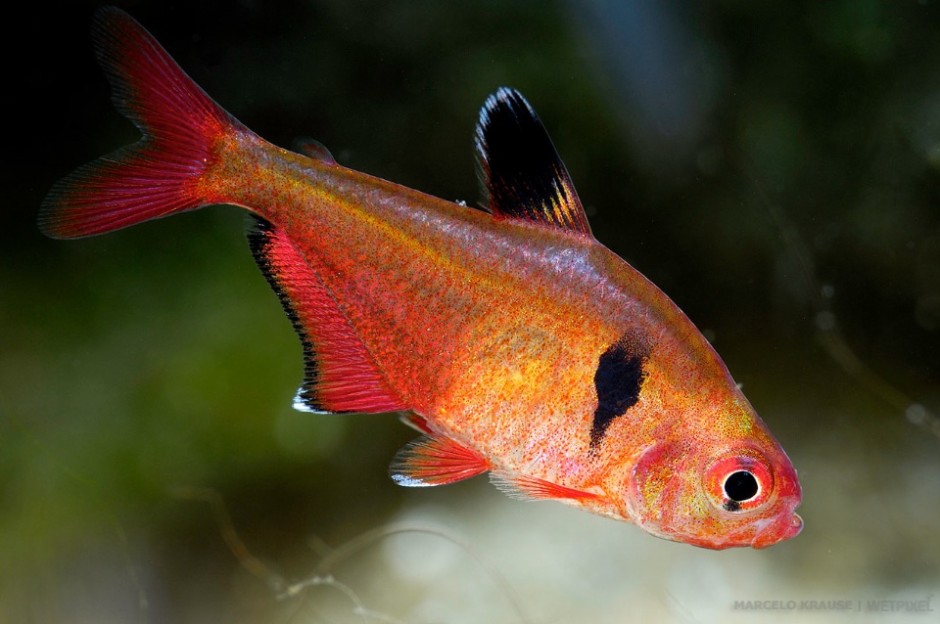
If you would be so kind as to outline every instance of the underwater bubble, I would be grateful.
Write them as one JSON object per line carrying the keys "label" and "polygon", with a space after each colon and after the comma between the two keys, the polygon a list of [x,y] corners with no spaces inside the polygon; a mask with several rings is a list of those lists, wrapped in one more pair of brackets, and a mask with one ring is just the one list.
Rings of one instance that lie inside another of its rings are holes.
{"label": "underwater bubble", "polygon": [[716,174],[721,170],[723,162],[723,153],[721,147],[716,145],[701,148],[696,155],[695,160],[696,167],[703,173],[707,175],[712,176]]}
{"label": "underwater bubble", "polygon": [[918,299],[915,309],[915,319],[919,326],[926,330],[931,331],[940,329],[940,295],[934,294],[930,294]]}
{"label": "underwater bubble", "polygon": [[381,553],[386,565],[393,570],[396,577],[416,584],[425,585],[448,574],[452,574],[455,568],[460,565],[465,554],[457,543],[448,543],[448,536],[459,523],[449,510],[433,505],[425,505],[407,509],[396,519],[395,525],[417,529],[428,527],[427,531],[408,532],[388,538],[382,542]]}
{"label": "underwater bubble", "polygon": [[926,422],[928,414],[926,408],[922,405],[915,403],[907,407],[905,411],[905,416],[908,421],[916,425],[922,425]]}
{"label": "underwater bubble", "polygon": [[940,143],[930,146],[927,150],[927,160],[932,169],[940,171]]}
{"label": "underwater bubble", "polygon": [[831,331],[835,328],[836,320],[835,315],[829,311],[823,311],[816,313],[815,322],[817,328],[822,331]]}

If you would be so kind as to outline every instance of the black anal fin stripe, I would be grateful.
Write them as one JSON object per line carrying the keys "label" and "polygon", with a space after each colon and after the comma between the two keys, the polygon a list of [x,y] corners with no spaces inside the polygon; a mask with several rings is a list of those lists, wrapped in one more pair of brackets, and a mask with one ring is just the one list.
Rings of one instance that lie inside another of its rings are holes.
{"label": "black anal fin stripe", "polygon": [[262,219],[256,217],[247,237],[255,260],[280,300],[303,344],[305,367],[304,380],[295,398],[294,406],[297,410],[323,413],[377,413],[395,411],[407,408],[387,385],[379,369],[330,294],[299,249],[285,232]]}

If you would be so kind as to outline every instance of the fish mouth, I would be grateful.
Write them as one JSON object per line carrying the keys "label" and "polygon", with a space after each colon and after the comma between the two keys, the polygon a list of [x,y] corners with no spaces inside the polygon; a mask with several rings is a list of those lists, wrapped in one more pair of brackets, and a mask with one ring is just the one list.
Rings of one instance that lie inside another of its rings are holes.
{"label": "fish mouth", "polygon": [[794,513],[784,516],[766,526],[759,529],[752,540],[750,545],[756,549],[761,549],[792,538],[799,534],[803,527],[803,520],[798,514]]}

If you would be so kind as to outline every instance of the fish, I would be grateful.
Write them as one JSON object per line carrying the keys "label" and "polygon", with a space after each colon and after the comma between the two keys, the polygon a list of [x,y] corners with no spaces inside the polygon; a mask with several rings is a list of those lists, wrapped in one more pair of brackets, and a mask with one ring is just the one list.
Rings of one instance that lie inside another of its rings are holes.
{"label": "fish", "polygon": [[658,287],[595,238],[573,183],[540,118],[518,90],[501,86],[484,101],[475,133],[476,156],[485,199],[480,207],[449,201],[344,167],[317,141],[304,141],[299,153],[275,146],[247,128],[195,84],[148,31],[121,9],[105,6],[94,14],[92,32],[97,60],[110,81],[114,106],[141,130],[140,140],[81,167],[52,186],[39,210],[38,227],[56,240],[89,237],[213,204],[231,204],[250,213],[249,248],[300,338],[305,371],[293,407],[311,413],[396,413],[420,435],[395,453],[388,472],[396,484],[409,487],[440,486],[487,474],[497,488],[521,500],[553,500],[638,526],[654,536],[705,548],[766,547],[796,536],[804,524],[795,510],[801,501],[801,484],[787,455],[735,383],[723,361],[685,314]]}

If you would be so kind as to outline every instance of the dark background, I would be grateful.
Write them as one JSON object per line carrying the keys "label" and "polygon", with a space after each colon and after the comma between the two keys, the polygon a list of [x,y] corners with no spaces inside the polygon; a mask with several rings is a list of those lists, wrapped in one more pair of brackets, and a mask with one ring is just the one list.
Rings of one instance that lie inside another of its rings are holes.
{"label": "dark background", "polygon": [[[393,521],[436,522],[426,505],[461,522],[440,522],[503,578],[455,581],[451,570],[475,567],[466,554],[426,577],[399,575],[394,551],[373,549],[345,559],[345,582],[385,615],[409,621],[520,621],[500,593],[507,587],[518,592],[524,617],[538,619],[545,591],[554,594],[562,621],[586,617],[611,622],[654,614],[686,621],[725,621],[735,599],[923,599],[940,588],[940,243],[940,11],[936,1],[721,2],[251,2],[123,2],[209,94],[255,131],[283,146],[304,135],[319,139],[341,163],[445,198],[478,201],[471,139],[479,105],[499,85],[518,87],[540,113],[572,175],[598,238],[663,288],[707,335],[798,467],[805,490],[803,536],[767,551],[716,554],[654,540],[635,529],[563,510],[507,500],[482,481],[431,491],[402,491],[386,478],[387,461],[412,435],[391,416],[316,417],[289,409],[301,371],[298,342],[250,257],[237,209],[216,207],[85,241],[44,240],[34,226],[37,209],[48,186],[73,168],[136,138],[134,128],[110,108],[106,82],[95,66],[87,29],[96,2],[38,3],[7,19],[7,31],[24,30],[24,44],[7,38],[6,219],[0,231],[0,533],[0,607],[11,621],[299,621],[361,621],[335,584],[280,602],[264,580],[311,578],[325,544],[338,545]],[[193,487],[206,488],[223,501],[239,536],[265,563],[258,580],[229,549],[213,506],[193,499]],[[731,574],[718,594],[688,593],[670,570]],[[556,576],[545,574],[544,550],[572,553]],[[613,566],[587,595],[571,580]],[[400,550],[433,553],[454,546],[430,538]],[[620,578],[619,556],[652,575]],[[737,573],[756,580],[749,591],[731,583]],[[540,536],[526,551],[518,535]]]}

